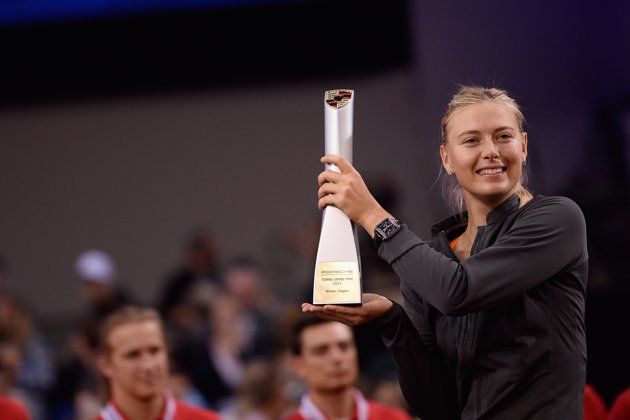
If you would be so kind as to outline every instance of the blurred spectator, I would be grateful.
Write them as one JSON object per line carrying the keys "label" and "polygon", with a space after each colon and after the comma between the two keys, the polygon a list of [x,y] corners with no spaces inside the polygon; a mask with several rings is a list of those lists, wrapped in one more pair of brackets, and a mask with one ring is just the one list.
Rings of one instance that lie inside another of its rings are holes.
{"label": "blurred spectator", "polygon": [[608,420],[630,420],[630,388],[627,388],[616,397],[610,410]]}
{"label": "blurred spectator", "polygon": [[3,420],[28,420],[29,416],[27,412],[23,406],[18,402],[12,399],[0,396],[0,411]]}
{"label": "blurred spectator", "polygon": [[239,320],[239,306],[235,299],[226,295],[220,295],[215,298],[211,311],[210,326],[211,333],[204,336],[190,336],[188,340],[177,343],[173,353],[173,359],[182,372],[191,380],[193,386],[199,390],[211,407],[219,408],[225,405],[242,384],[244,376],[244,362],[242,358],[245,337],[243,325]]}
{"label": "blurred spectator", "polygon": [[217,250],[211,234],[202,228],[193,232],[185,247],[184,261],[166,281],[164,290],[160,299],[159,309],[167,324],[177,327],[182,327],[190,331],[202,328],[207,318],[207,308],[215,293],[218,285],[218,266],[216,258]]}
{"label": "blurred spectator", "polygon": [[97,333],[103,319],[118,308],[128,304],[132,301],[128,294],[122,291],[118,285],[118,275],[116,266],[111,256],[100,250],[91,249],[83,252],[77,257],[74,266],[74,272],[81,285],[86,305],[86,312],[79,321],[79,325],[70,335],[67,342],[67,349],[64,353],[64,359],[60,361],[60,367],[57,373],[58,382],[50,397],[53,416],[59,419],[72,419],[90,415],[93,410],[94,401],[98,398],[99,388],[98,370],[96,365]]}
{"label": "blurred spectator", "polygon": [[176,362],[191,380],[194,387],[200,391],[212,407],[222,408],[230,402],[245,380],[245,367],[248,360],[261,357],[272,358],[279,349],[279,331],[276,325],[278,306],[264,285],[260,266],[251,258],[239,257],[229,264],[223,274],[224,292],[216,295],[208,305],[210,323],[209,330],[203,335],[190,334],[188,339],[175,344],[174,358]]}
{"label": "blurred spectator", "polygon": [[26,407],[27,412],[34,413],[37,409],[34,403],[26,393],[17,385],[19,372],[21,368],[22,358],[20,350],[16,344],[9,341],[2,340],[0,343],[0,394],[9,397],[13,400],[19,402],[22,406]]}
{"label": "blurred spectator", "polygon": [[113,313],[104,320],[100,332],[99,369],[106,381],[106,394],[109,400],[106,406],[101,410],[98,418],[102,420],[119,419],[139,420],[150,419],[165,419],[182,420],[187,419],[212,420],[220,418],[217,413],[193,407],[175,399],[168,388],[169,382],[168,357],[164,333],[159,315],[156,310],[133,307],[125,307]]}
{"label": "blurred spectator", "polygon": [[57,384],[50,397],[51,410],[53,418],[61,420],[72,419],[84,419],[94,412],[90,408],[98,398],[99,392],[99,378],[96,363],[96,333],[85,328],[73,332],[66,343],[66,348],[63,353],[64,357],[60,362],[60,366],[57,373]]}
{"label": "blurred spectator", "polygon": [[254,259],[245,256],[241,256],[233,260],[226,268],[224,275],[224,283],[227,294],[234,299],[238,307],[238,313],[235,320],[242,329],[241,355],[246,359],[257,357],[268,357],[274,355],[279,349],[279,340],[276,322],[280,308],[264,283],[261,267]]}
{"label": "blurred spectator", "polygon": [[246,365],[243,383],[237,397],[231,405],[222,411],[222,416],[227,419],[252,420],[271,420],[281,418],[286,412],[289,403],[284,391],[284,385],[287,379],[280,360],[256,359]]}
{"label": "blurred spectator", "polygon": [[584,420],[606,420],[608,415],[606,405],[603,399],[591,384],[586,384],[584,394],[583,404],[584,406]]}
{"label": "blurred spectator", "polygon": [[169,385],[174,397],[178,400],[193,406],[205,408],[209,408],[209,404],[199,390],[195,388],[187,374],[177,367],[173,360],[171,362],[171,371]]}
{"label": "blurred spectator", "polygon": [[127,294],[120,289],[117,283],[117,271],[116,266],[111,256],[104,252],[99,250],[91,249],[93,250],[87,250],[80,254],[75,262],[75,274],[81,282],[83,287],[84,296],[88,305],[89,315],[96,323],[113,311],[122,306],[130,303],[131,300]]}
{"label": "blurred spectator", "polygon": [[298,411],[289,416],[289,420],[336,418],[377,419],[410,419],[409,415],[401,409],[390,407],[366,400],[355,386],[358,376],[358,356],[351,328],[343,324],[310,316],[303,316],[294,327],[291,334],[291,351],[293,355],[293,364],[295,372],[308,385],[308,393],[303,396]]}
{"label": "blurred spectator", "polygon": [[262,250],[266,267],[270,277],[273,281],[271,285],[275,296],[282,302],[289,302],[302,301],[306,298],[310,298],[312,291],[312,282],[321,224],[321,213],[318,214],[307,222],[296,226],[287,226],[282,229],[274,229],[266,235],[264,241],[265,245]]}
{"label": "blurred spectator", "polygon": [[3,343],[0,358],[0,362],[2,366],[4,386],[8,388],[11,392],[20,394],[34,419],[43,419],[46,411],[45,403],[48,390],[52,387],[54,380],[52,363],[48,346],[43,337],[34,327],[31,318],[25,309],[16,301],[6,296],[0,296],[0,339]]}

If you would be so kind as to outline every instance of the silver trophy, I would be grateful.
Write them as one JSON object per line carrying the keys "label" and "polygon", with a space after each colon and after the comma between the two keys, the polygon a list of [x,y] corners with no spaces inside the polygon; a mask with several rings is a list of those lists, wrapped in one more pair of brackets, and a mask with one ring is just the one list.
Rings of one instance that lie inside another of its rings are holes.
{"label": "silver trophy", "polygon": [[[329,205],[324,210],[314,276],[313,293],[313,304],[318,305],[332,304],[355,305],[362,303],[362,293],[360,259],[358,243],[357,228],[345,214],[335,206]],[[339,155],[352,162],[353,136],[353,117],[354,91],[347,89],[338,89],[325,92],[324,104],[325,124],[325,153]],[[341,172],[337,166],[326,163],[326,168],[337,172]]]}

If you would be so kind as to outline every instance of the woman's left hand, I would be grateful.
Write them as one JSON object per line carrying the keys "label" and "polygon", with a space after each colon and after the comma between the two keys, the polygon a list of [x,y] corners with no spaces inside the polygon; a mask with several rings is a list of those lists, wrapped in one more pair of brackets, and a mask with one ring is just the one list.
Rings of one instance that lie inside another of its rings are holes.
{"label": "woman's left hand", "polygon": [[333,205],[341,210],[354,222],[360,225],[372,236],[374,228],[378,223],[390,215],[382,208],[369,191],[359,172],[343,157],[336,155],[327,155],[321,158],[321,162],[335,165],[340,169],[341,173],[330,170],[326,170],[318,175],[319,186],[318,195],[318,206],[321,211],[328,205]]}
{"label": "woman's left hand", "polygon": [[318,306],[307,303],[302,303],[302,312],[307,313],[312,313],[323,319],[340,322],[350,326],[354,326],[366,323],[386,313],[393,305],[392,301],[383,296],[371,293],[365,293],[363,296],[363,302],[361,306],[352,306],[330,305]]}

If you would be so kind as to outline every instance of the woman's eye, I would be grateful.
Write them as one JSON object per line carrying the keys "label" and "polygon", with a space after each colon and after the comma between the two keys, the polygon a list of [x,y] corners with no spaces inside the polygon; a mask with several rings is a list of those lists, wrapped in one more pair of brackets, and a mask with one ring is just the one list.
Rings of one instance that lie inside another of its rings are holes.
{"label": "woman's eye", "polygon": [[472,144],[476,143],[477,139],[475,138],[469,138],[464,140],[464,144]]}
{"label": "woman's eye", "polygon": [[508,133],[504,133],[499,136],[499,139],[504,140],[508,140],[512,138],[512,135]]}

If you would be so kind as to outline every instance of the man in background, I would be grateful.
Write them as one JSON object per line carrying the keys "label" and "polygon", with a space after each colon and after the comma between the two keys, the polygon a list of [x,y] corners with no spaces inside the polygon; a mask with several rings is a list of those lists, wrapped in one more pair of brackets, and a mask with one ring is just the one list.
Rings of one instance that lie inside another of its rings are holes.
{"label": "man in background", "polygon": [[293,355],[293,366],[297,376],[305,382],[309,391],[302,397],[299,409],[287,418],[291,420],[348,419],[367,420],[387,419],[396,420],[405,420],[411,418],[405,411],[366,400],[362,394],[355,386],[358,376],[358,356],[352,329],[344,324],[311,316],[303,316],[293,328],[291,336],[291,351]]}
{"label": "man in background", "polygon": [[168,354],[162,324],[157,311],[130,306],[115,311],[104,320],[101,329],[98,363],[100,372],[106,378],[109,401],[100,412],[98,420],[143,420],[150,419],[173,420],[219,420],[219,415],[214,412],[193,407],[175,400],[168,388],[169,378]]}

